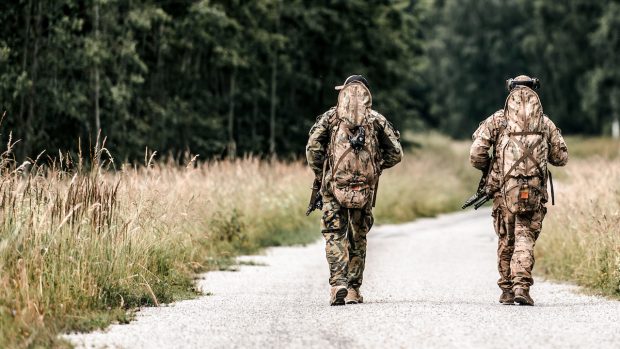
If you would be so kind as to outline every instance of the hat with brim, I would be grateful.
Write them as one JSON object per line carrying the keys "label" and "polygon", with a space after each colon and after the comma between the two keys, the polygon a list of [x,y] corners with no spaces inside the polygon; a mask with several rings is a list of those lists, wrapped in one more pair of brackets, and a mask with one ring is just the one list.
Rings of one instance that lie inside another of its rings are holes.
{"label": "hat with brim", "polygon": [[369,89],[369,85],[367,80],[361,75],[352,75],[347,78],[343,84],[335,87],[336,90],[342,90],[347,84],[358,82],[356,83],[361,83],[364,85]]}

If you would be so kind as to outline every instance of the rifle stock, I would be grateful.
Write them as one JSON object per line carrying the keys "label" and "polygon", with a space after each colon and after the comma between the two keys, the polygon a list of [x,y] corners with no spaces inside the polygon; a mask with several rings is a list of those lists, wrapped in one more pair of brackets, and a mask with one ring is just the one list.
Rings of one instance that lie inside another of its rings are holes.
{"label": "rifle stock", "polygon": [[492,195],[491,193],[487,193],[486,186],[487,178],[492,170],[492,161],[487,169],[482,170],[482,175],[476,193],[466,200],[461,209],[465,209],[473,205],[475,210],[476,210],[485,204],[489,200],[491,199]]}
{"label": "rifle stock", "polygon": [[323,205],[322,198],[322,197],[320,193],[321,185],[321,181],[317,179],[315,179],[312,187],[312,191],[309,203],[307,210],[305,214],[307,216],[312,212],[317,209],[321,210]]}

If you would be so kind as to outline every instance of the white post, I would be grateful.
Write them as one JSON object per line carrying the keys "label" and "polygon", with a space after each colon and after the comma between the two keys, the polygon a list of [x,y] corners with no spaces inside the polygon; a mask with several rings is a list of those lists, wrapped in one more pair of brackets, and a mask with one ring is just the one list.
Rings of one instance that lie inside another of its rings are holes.
{"label": "white post", "polygon": [[613,119],[611,127],[612,138],[616,140],[620,139],[620,123],[619,119],[620,109],[620,88],[615,87],[610,93],[610,106],[612,110],[613,115]]}

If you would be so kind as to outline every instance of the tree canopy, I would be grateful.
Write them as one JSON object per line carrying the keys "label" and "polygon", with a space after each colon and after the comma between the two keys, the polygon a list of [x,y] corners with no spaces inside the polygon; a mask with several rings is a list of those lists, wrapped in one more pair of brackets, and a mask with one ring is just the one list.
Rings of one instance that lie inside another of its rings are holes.
{"label": "tree canopy", "polygon": [[545,110],[564,131],[597,134],[608,130],[612,117],[620,114],[619,58],[620,4],[616,1],[486,0],[384,0],[380,1],[346,0],[22,0],[0,4],[0,104],[8,114],[1,134],[13,130],[15,138],[21,139],[20,156],[33,156],[42,149],[52,152],[77,148],[78,139],[87,146],[100,130],[117,157],[132,159],[143,157],[145,147],[174,155],[189,150],[206,158],[242,155],[247,153],[293,155],[302,153],[308,129],[317,115],[336,102],[334,87],[351,74],[364,74],[370,82],[375,106],[400,128],[420,130],[435,128],[456,137],[468,137],[479,121],[503,105],[505,79],[523,73],[539,77],[542,82],[541,96]]}

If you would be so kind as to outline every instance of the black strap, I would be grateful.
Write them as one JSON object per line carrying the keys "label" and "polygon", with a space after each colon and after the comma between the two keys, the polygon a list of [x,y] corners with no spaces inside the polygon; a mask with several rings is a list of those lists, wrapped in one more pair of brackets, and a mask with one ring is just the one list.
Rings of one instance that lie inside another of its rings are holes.
{"label": "black strap", "polygon": [[525,132],[511,132],[510,135],[522,136],[533,135],[544,135],[544,133],[542,132],[526,131],[528,132],[523,131]]}
{"label": "black strap", "polygon": [[552,205],[555,205],[555,198],[554,191],[553,180],[551,171],[547,170],[549,178],[551,193]]}

